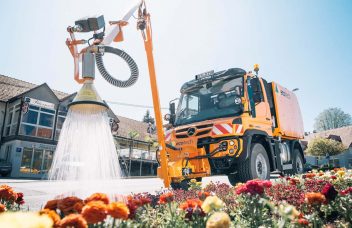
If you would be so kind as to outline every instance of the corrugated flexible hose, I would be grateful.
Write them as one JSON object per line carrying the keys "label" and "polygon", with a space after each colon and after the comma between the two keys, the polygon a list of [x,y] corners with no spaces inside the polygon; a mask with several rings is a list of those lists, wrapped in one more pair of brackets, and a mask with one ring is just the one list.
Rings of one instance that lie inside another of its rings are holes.
{"label": "corrugated flexible hose", "polygon": [[103,58],[102,59],[103,54],[99,53],[95,54],[96,62],[99,71],[105,80],[111,84],[117,87],[129,87],[133,85],[137,80],[139,75],[139,72],[138,67],[134,60],[125,52],[119,49],[107,46],[104,46],[104,52],[109,53],[111,53],[117,55],[123,59],[128,65],[131,73],[129,79],[128,79],[124,81],[119,80],[109,74],[104,65]]}

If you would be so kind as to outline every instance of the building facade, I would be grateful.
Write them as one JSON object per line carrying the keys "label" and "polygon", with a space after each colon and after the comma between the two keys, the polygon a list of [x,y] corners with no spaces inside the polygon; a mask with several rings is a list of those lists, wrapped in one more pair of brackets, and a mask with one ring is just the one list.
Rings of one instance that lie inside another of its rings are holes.
{"label": "building facade", "polygon": [[333,156],[328,157],[322,156],[315,156],[305,155],[307,163],[316,166],[320,166],[324,165],[329,164],[335,167],[343,167],[347,168],[352,169],[352,126],[345,127],[339,128],[316,133],[306,135],[302,145],[308,146],[309,142],[316,138],[326,138],[338,141],[342,143],[347,149],[343,153]]}
{"label": "building facade", "polygon": [[[41,85],[37,85],[12,78],[6,76],[0,75],[0,157],[1,161],[10,163],[12,166],[10,177],[45,178],[52,162],[56,147],[66,115],[68,110],[67,106],[73,99],[76,94],[67,94],[59,91],[53,90],[45,83]],[[150,143],[143,141],[144,132],[142,136],[135,139],[131,139],[126,132],[130,131],[147,131],[147,124],[132,120],[123,117],[117,117],[110,109],[108,112],[111,122],[113,133],[120,157],[120,164],[126,176],[133,175],[141,176],[150,175],[155,175],[156,171],[157,163],[155,159],[155,151],[152,150]],[[120,118],[125,122],[120,123]]]}

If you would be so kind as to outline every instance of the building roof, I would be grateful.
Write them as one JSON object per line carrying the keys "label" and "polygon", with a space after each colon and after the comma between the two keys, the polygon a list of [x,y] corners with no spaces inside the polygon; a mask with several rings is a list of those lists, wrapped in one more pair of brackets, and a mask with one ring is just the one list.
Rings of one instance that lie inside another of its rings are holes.
{"label": "building roof", "polygon": [[[42,85],[38,85],[3,75],[0,75],[0,101],[6,102],[11,99],[36,88]],[[109,108],[109,116],[113,116],[115,120],[119,125],[118,133],[117,136],[125,137],[126,138],[130,138],[129,134],[132,130],[138,132],[138,136],[135,138],[136,140],[145,141],[148,136],[147,130],[149,125],[143,122],[120,116],[116,116],[114,112]],[[52,90],[59,100],[63,100],[73,95],[74,94],[70,94],[55,90]]]}
{"label": "building roof", "polygon": [[[120,116],[117,116],[120,122],[119,121],[119,125],[118,136],[119,136],[127,138],[130,138],[129,134],[131,131],[135,131],[139,133],[138,137],[134,138],[137,140],[144,141],[150,136],[147,131],[149,125],[146,123],[132,119]],[[155,139],[155,133],[153,136],[154,136]]]}
{"label": "building roof", "polygon": [[316,133],[309,134],[308,136],[305,136],[304,141],[306,141],[308,142],[315,138],[319,138],[319,137],[323,138],[327,138],[334,139],[334,140],[342,142],[346,147],[352,147],[352,126],[348,126],[340,128],[334,129],[333,129]]}
{"label": "building roof", "polygon": [[[29,91],[39,86],[41,86],[35,84],[24,81],[10,77],[4,75],[0,75],[0,101],[6,102],[10,99],[20,95]],[[59,100],[63,99],[68,96],[71,94],[69,94],[56,90],[52,90]]]}

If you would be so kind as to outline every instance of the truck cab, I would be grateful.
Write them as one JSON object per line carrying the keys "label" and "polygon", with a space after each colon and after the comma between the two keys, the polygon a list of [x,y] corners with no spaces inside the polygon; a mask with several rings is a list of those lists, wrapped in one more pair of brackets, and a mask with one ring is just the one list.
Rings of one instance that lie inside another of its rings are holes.
{"label": "truck cab", "polygon": [[[199,180],[203,177],[213,175],[227,175],[231,184],[257,178],[262,179],[269,179],[272,171],[291,174],[303,172],[304,158],[303,151],[299,140],[303,137],[303,123],[297,99],[293,92],[273,82],[269,83],[258,75],[259,68],[255,68],[256,75],[236,67],[219,72],[210,71],[196,76],[194,80],[185,83],[181,88],[181,95],[176,110],[174,102],[170,104],[170,115],[166,115],[170,128],[165,133],[165,141],[167,156],[168,171],[167,175],[171,180],[171,187],[176,188],[187,188],[189,180],[195,178]],[[159,167],[157,174],[161,177],[165,176]]]}

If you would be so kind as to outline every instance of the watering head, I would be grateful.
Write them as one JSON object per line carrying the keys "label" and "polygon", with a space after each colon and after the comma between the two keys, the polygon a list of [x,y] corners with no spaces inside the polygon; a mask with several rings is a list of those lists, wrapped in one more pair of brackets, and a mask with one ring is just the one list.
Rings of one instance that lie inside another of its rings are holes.
{"label": "watering head", "polygon": [[68,105],[70,110],[87,111],[100,111],[107,110],[108,108],[107,104],[103,101],[97,92],[95,88],[93,83],[93,79],[90,79],[86,78],[81,89],[79,91],[73,101]]}

